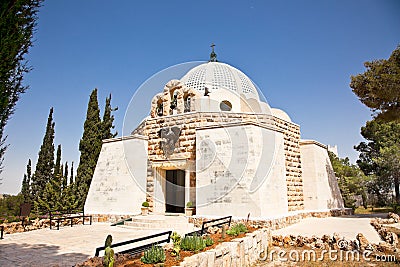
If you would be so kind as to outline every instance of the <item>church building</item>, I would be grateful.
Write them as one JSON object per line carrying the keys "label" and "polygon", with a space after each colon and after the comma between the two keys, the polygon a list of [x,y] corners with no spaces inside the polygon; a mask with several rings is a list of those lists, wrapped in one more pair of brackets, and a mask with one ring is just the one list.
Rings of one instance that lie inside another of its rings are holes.
{"label": "church building", "polygon": [[185,205],[191,203],[197,216],[217,216],[232,215],[238,217],[245,217],[250,213],[251,217],[263,218],[283,216],[300,211],[324,211],[343,208],[343,202],[328,154],[327,146],[314,140],[302,140],[300,134],[300,125],[296,124],[283,110],[272,107],[260,97],[260,93],[252,81],[240,70],[230,65],[217,61],[214,48],[209,61],[191,69],[179,79],[171,79],[151,100],[151,108],[146,118],[127,136],[104,140],[85,205],[85,213],[111,215],[139,215],[142,202],[147,201],[150,205],[150,211],[155,214],[184,213]]}

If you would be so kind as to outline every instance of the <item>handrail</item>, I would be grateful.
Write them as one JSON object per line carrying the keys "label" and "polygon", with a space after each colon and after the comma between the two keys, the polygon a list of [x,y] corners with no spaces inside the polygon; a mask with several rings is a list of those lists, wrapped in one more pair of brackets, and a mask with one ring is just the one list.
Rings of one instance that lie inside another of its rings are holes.
{"label": "handrail", "polygon": [[[228,224],[228,228],[230,225],[232,220],[232,216],[228,216],[220,218],[202,222],[202,226],[201,230],[198,230],[187,234],[184,236],[188,236],[196,234],[203,235],[209,227],[214,226],[219,226],[224,224]],[[218,222],[216,221],[222,221],[224,222],[214,224],[214,222]],[[205,226],[209,224],[212,224],[209,226]],[[227,220],[229,221],[226,221]]]}
{"label": "handrail", "polygon": [[[172,231],[168,231],[160,233],[159,233],[148,236],[138,238],[113,244],[110,247],[112,248],[126,245],[146,240],[161,236],[168,234],[168,238],[155,242],[154,242],[134,248],[130,249],[120,252],[118,253],[131,253],[135,251],[139,252],[144,250],[142,249],[149,247],[153,245],[166,242],[167,243],[171,242],[170,241],[170,237],[172,233]],[[95,256],[98,257],[100,253],[101,250],[105,250],[106,246],[104,246],[96,248]]]}

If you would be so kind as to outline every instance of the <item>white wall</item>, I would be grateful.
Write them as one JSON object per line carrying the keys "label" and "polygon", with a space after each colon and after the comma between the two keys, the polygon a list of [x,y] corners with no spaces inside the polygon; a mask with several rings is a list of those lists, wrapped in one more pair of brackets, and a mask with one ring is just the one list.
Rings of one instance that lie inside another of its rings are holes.
{"label": "white wall", "polygon": [[145,199],[145,194],[147,170],[147,141],[141,138],[124,137],[120,138],[106,140],[103,143],[86,201],[85,206],[85,213],[92,214],[116,214],[120,215],[127,214],[136,214],[140,213],[141,204]]}
{"label": "white wall", "polygon": [[196,130],[196,215],[213,215],[217,216],[230,215],[241,217],[246,217],[249,212],[252,217],[264,217],[287,214],[287,191],[285,175],[285,162],[282,133],[277,132],[254,125],[238,125],[226,127],[200,129]]}
{"label": "white wall", "polygon": [[327,147],[315,141],[309,140],[300,141],[300,146],[302,165],[302,173],[304,186],[303,190],[304,194],[304,206],[306,210],[319,210],[339,208],[344,208],[343,201],[332,167],[327,151]]}

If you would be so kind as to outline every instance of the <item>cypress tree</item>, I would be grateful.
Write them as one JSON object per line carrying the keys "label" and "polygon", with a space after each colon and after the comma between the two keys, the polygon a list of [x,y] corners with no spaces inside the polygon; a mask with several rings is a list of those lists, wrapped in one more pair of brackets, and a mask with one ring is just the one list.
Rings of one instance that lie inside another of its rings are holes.
{"label": "cypress tree", "polygon": [[67,188],[68,176],[68,162],[65,162],[64,172],[63,179],[62,188],[63,190]]}
{"label": "cypress tree", "polygon": [[47,183],[53,177],[54,159],[54,134],[55,124],[53,121],[53,109],[51,107],[47,122],[46,130],[41,147],[39,153],[38,160],[36,166],[34,175],[32,177],[32,193],[33,201],[37,203],[38,200],[42,197]]}
{"label": "cypress tree", "polygon": [[15,0],[11,1],[1,1],[0,4],[0,92],[0,172],[1,174],[4,155],[7,148],[6,139],[4,135],[4,128],[15,110],[15,106],[21,96],[29,87],[23,84],[23,80],[25,73],[29,72],[31,69],[27,64],[25,57],[32,43],[32,39],[37,17],[37,13],[42,1],[40,0]]}
{"label": "cypress tree", "polygon": [[101,148],[102,132],[102,123],[100,119],[100,113],[97,96],[97,89],[94,89],[91,94],[89,100],[83,134],[79,144],[80,156],[80,160],[77,171],[76,180],[79,208],[83,208],[95,168]]}
{"label": "cypress tree", "polygon": [[118,107],[114,108],[111,107],[111,93],[106,99],[105,107],[103,116],[102,125],[102,140],[112,138],[114,138],[119,133],[112,133],[112,129],[116,128],[113,124],[114,120],[114,115],[112,115],[112,112],[118,110]]}
{"label": "cypress tree", "polygon": [[21,194],[23,195],[25,204],[26,203],[30,203],[31,201],[32,196],[31,195],[31,159],[29,159],[28,162],[27,167],[27,171],[25,175],[24,173],[24,176],[22,184]]}
{"label": "cypress tree", "polygon": [[57,148],[56,159],[54,169],[54,176],[55,176],[62,173],[62,168],[60,164],[61,164],[61,145],[59,144]]}
{"label": "cypress tree", "polygon": [[74,169],[73,171],[74,166],[74,162],[72,162],[71,167],[70,175],[70,179],[69,183],[70,185],[74,184]]}

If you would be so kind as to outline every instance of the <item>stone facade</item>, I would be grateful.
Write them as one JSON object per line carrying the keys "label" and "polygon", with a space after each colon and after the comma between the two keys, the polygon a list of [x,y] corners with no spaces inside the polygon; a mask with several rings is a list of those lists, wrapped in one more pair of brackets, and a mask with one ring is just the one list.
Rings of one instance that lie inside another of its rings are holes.
{"label": "stone facade", "polygon": [[[133,133],[143,135],[148,137],[148,153],[149,167],[153,166],[152,170],[148,169],[147,190],[147,199],[153,207],[154,172],[162,166],[156,163],[165,161],[162,168],[174,167],[174,161],[182,160],[188,163],[195,161],[196,151],[196,130],[203,127],[220,126],[222,127],[227,124],[251,122],[275,128],[284,134],[284,147],[286,163],[286,177],[288,200],[288,211],[304,210],[303,187],[300,152],[300,128],[297,124],[266,114],[237,113],[225,112],[192,112],[188,113],[151,118],[149,118],[141,123]],[[177,126],[181,129],[177,147],[169,158],[166,158],[160,146],[162,139],[159,133],[162,128]],[[191,176],[195,176],[194,169]],[[184,162],[182,168],[186,167]]]}

